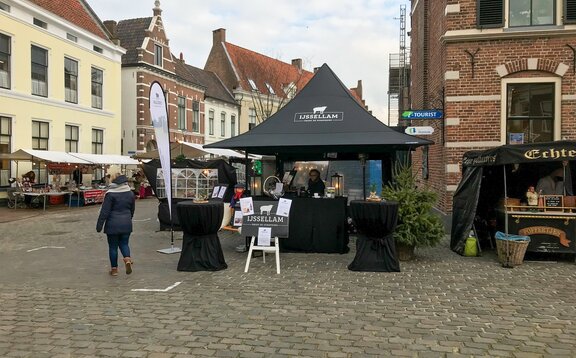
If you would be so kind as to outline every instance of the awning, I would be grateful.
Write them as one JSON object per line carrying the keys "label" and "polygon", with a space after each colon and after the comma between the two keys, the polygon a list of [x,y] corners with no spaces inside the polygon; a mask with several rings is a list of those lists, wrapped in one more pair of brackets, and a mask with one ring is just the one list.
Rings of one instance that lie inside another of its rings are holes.
{"label": "awning", "polygon": [[21,149],[17,151],[9,154],[1,154],[0,159],[11,160],[19,160],[30,161],[35,160],[62,163],[89,164],[91,164],[89,161],[73,156],[65,152],[53,151],[38,150],[28,149]]}
{"label": "awning", "polygon": [[[207,148],[200,144],[186,142],[182,142],[184,145],[206,152],[207,154],[211,154],[220,157],[227,157],[245,158],[245,154],[241,152],[229,149]],[[261,156],[257,155],[249,155],[248,157],[251,159],[261,159]]]}
{"label": "awning", "polygon": [[67,153],[73,156],[94,164],[99,164],[106,165],[104,164],[117,165],[137,165],[141,163],[139,161],[127,156],[118,155],[110,154],[99,154],[77,153]]}

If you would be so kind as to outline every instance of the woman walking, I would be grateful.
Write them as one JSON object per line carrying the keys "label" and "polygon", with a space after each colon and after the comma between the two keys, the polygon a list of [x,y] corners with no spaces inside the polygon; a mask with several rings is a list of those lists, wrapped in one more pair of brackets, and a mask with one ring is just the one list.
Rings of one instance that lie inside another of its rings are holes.
{"label": "woman walking", "polygon": [[110,275],[114,276],[118,276],[118,248],[124,258],[126,274],[131,274],[133,264],[130,253],[129,242],[129,238],[132,231],[132,219],[135,209],[135,198],[128,184],[128,178],[124,175],[118,175],[112,182],[104,198],[98,219],[96,228],[97,232],[101,232],[103,227],[106,234],[109,247],[109,255],[111,266]]}

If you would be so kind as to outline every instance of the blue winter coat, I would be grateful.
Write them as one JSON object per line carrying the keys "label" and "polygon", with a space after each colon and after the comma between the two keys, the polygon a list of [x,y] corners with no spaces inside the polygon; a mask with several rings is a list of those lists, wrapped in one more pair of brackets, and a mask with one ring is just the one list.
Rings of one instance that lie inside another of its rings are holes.
{"label": "blue winter coat", "polygon": [[135,209],[135,196],[126,184],[127,191],[120,189],[111,189],[106,194],[99,215],[96,228],[99,233],[104,225],[104,233],[113,235],[131,233],[133,229],[132,223],[132,219]]}

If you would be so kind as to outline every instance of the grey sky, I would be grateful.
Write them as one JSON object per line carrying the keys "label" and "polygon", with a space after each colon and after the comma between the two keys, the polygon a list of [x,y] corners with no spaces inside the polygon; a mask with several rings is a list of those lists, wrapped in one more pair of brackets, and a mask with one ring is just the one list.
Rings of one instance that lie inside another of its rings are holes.
{"label": "grey sky", "polygon": [[[242,2],[233,2],[229,0],[161,0],[162,15],[172,51],[177,56],[182,52],[187,64],[203,68],[212,44],[212,30],[225,27],[228,42],[288,62],[295,58],[302,58],[306,69],[311,70],[326,62],[348,87],[355,87],[359,79],[363,81],[364,97],[368,106],[379,119],[386,123],[388,118],[387,75],[389,53],[399,53],[399,18],[401,4],[406,5],[409,18],[410,6],[408,0],[246,0]],[[101,20],[119,20],[152,16],[153,0],[87,0]]]}

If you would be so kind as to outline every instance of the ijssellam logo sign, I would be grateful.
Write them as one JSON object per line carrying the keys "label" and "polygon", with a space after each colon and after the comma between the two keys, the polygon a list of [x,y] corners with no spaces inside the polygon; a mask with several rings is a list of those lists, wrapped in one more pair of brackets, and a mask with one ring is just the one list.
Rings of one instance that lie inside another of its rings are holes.
{"label": "ijssellam logo sign", "polygon": [[295,113],[294,122],[322,122],[343,121],[344,113],[342,112],[334,112],[326,111],[327,106],[320,106],[312,108],[312,112],[303,112]]}

